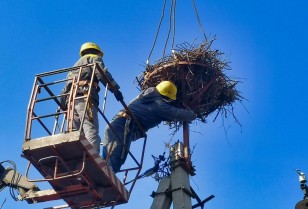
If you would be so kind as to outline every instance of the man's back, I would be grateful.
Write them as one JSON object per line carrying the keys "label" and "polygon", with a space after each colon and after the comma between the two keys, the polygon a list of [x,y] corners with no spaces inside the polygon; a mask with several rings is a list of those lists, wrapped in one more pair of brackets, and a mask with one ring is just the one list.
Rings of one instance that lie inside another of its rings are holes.
{"label": "man's back", "polygon": [[171,102],[164,97],[157,91],[155,87],[151,87],[143,92],[127,106],[140,122],[143,126],[146,131],[156,126],[163,121],[173,120],[190,121],[195,119],[195,114],[191,111],[179,108],[174,107]]}

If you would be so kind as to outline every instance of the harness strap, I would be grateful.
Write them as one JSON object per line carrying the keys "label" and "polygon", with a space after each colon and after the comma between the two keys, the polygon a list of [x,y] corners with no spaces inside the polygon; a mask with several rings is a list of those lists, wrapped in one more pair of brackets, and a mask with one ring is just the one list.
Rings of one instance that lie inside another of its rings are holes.
{"label": "harness strap", "polygon": [[[82,86],[87,85],[91,82],[88,80],[82,80],[78,82],[78,86]],[[100,85],[96,82],[92,82],[93,87],[98,88],[99,86]]]}
{"label": "harness strap", "polygon": [[[93,103],[93,102],[91,98],[90,97],[86,108],[88,117],[89,119],[89,121],[93,122],[94,120],[94,118],[92,110],[94,104]],[[86,103],[86,99],[85,97],[85,101]]]}
{"label": "harness strap", "polygon": [[123,146],[122,152],[121,159],[124,159],[126,153],[127,147],[126,149],[127,137],[130,131],[130,126],[129,128],[131,120],[131,119],[129,116],[126,120],[124,130]]}
{"label": "harness strap", "polygon": [[128,119],[129,118],[131,117],[124,111],[120,111],[117,115],[119,117],[123,117]]}

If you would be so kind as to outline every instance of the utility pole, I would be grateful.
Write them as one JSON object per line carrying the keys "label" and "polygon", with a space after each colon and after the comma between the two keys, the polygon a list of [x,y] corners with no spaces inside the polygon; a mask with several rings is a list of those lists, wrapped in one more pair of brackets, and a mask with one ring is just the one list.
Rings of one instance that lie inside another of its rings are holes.
{"label": "utility pole", "polygon": [[[153,194],[154,198],[153,202],[150,209],[169,209],[173,201],[173,209],[192,209],[192,205],[191,198],[193,194],[191,190],[189,178],[190,174],[194,175],[194,171],[193,167],[187,166],[189,162],[188,163],[184,156],[185,154],[184,145],[180,142],[175,143],[170,149],[170,165],[171,175],[164,178],[160,181],[157,191]],[[192,170],[188,170],[189,167]]]}
{"label": "utility pole", "polygon": [[188,170],[185,170],[183,165],[187,163],[184,157],[184,161],[183,159],[183,154],[185,154],[184,145],[178,142],[172,147],[170,152],[171,156],[170,167],[171,165],[171,187],[172,191],[173,207],[175,209],[191,209],[192,207],[191,196],[190,186],[189,175]]}
{"label": "utility pole", "polygon": [[300,170],[296,170],[297,174],[298,172],[299,177],[300,187],[303,192],[304,195],[303,200],[300,201],[296,204],[295,209],[308,209],[308,189],[307,184],[306,186],[307,180],[305,174],[301,171]]}

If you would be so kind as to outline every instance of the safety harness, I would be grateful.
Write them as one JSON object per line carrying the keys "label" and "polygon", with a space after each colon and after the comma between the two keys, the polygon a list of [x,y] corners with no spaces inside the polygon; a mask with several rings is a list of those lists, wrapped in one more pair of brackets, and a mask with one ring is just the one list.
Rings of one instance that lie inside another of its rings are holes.
{"label": "safety harness", "polygon": [[[144,136],[139,130],[137,126],[135,126],[135,124],[132,119],[131,116],[124,111],[122,110],[115,116],[120,117],[121,117],[126,119],[124,127],[123,139],[123,143],[124,149],[122,150],[121,159],[124,159],[126,155],[128,152],[128,148],[126,147],[127,143],[127,139],[128,135],[134,133],[135,135],[136,136],[132,137],[133,139],[134,140],[144,137]],[[136,129],[137,129],[137,131],[133,130]]]}
{"label": "safety harness", "polygon": [[[77,95],[80,94],[85,96],[89,93],[90,87],[90,81],[88,80],[83,80],[78,82]],[[93,122],[94,119],[92,109],[94,105],[94,102],[90,95],[90,97],[88,99],[88,103],[86,109],[89,120],[89,121]],[[97,82],[92,82],[92,88],[97,89],[99,89],[99,86]],[[86,102],[87,98],[88,97],[84,97],[84,102]]]}

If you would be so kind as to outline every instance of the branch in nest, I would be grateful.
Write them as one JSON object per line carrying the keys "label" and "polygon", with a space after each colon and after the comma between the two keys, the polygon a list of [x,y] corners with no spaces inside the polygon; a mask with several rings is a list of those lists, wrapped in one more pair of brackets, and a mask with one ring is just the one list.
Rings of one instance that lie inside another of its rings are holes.
{"label": "branch in nest", "polygon": [[[234,114],[234,110],[232,104],[237,101],[242,101],[243,98],[237,90],[236,87],[239,82],[231,79],[223,72],[226,70],[230,70],[229,62],[222,59],[223,53],[218,50],[211,50],[211,45],[215,39],[197,45],[185,43],[178,45],[178,47],[173,53],[162,58],[153,65],[149,65],[138,79],[140,88],[143,90],[156,85],[165,80],[172,81],[176,85],[178,90],[175,105],[179,107],[186,107],[196,112],[200,121],[204,122],[208,115],[215,111],[219,113],[223,113],[226,118],[227,113],[231,114],[238,123],[238,121]],[[169,122],[170,129],[177,131],[181,123],[176,121],[174,122]]]}

